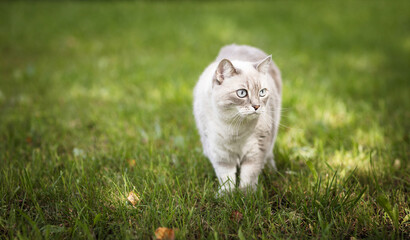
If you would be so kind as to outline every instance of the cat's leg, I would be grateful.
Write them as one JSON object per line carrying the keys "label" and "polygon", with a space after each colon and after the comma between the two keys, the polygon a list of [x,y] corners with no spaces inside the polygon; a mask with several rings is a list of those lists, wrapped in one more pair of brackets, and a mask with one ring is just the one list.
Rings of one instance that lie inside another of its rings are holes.
{"label": "cat's leg", "polygon": [[220,184],[220,193],[234,190],[236,183],[236,176],[237,166],[235,162],[213,162],[213,166]]}
{"label": "cat's leg", "polygon": [[247,156],[241,164],[240,173],[240,184],[239,186],[241,190],[246,190],[249,188],[253,190],[255,190],[257,186],[258,181],[258,177],[264,166],[265,161],[262,155],[262,153],[255,153],[257,154],[252,154],[249,156]]}
{"label": "cat's leg", "polygon": [[277,171],[276,163],[275,162],[273,153],[271,154],[270,154],[266,157],[266,161],[269,167],[275,171]]}
{"label": "cat's leg", "polygon": [[[271,169],[275,171],[277,171],[277,167],[275,162],[274,157],[273,151],[275,142],[276,141],[277,127],[276,128],[274,131],[273,138],[269,148],[268,149],[268,153],[266,157],[266,162],[270,168]],[[279,121],[278,119],[277,121]]]}

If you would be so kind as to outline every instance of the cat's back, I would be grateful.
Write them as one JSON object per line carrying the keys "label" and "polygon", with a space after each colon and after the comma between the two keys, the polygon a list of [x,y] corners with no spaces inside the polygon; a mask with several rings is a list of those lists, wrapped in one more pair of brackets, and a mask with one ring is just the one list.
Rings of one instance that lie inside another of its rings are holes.
{"label": "cat's back", "polygon": [[268,56],[268,54],[257,48],[245,45],[241,45],[231,44],[232,45],[228,45],[221,48],[217,57],[216,60],[218,62],[224,59],[243,61],[250,62],[255,62],[260,60]]}

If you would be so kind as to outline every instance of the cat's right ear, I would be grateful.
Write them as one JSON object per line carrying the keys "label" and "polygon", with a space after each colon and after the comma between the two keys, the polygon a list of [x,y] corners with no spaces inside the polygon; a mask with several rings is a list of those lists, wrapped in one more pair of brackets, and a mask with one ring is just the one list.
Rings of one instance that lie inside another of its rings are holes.
{"label": "cat's right ear", "polygon": [[214,78],[216,84],[217,83],[219,86],[224,80],[225,79],[234,76],[237,72],[232,63],[227,59],[222,59],[224,60],[221,60],[216,70]]}

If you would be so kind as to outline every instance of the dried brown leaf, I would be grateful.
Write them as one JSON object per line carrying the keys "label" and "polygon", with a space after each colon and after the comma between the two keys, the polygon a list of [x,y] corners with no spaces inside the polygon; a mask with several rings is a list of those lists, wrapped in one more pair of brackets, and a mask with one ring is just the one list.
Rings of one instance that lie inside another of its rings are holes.
{"label": "dried brown leaf", "polygon": [[135,167],[136,163],[136,160],[134,159],[128,159],[127,161],[130,168],[131,168]]}
{"label": "dried brown leaf", "polygon": [[231,220],[233,221],[240,222],[242,220],[243,216],[243,214],[238,211],[233,211],[231,215]]}
{"label": "dried brown leaf", "polygon": [[138,204],[140,201],[140,196],[137,194],[133,192],[135,191],[131,191],[131,193],[130,191],[127,198],[130,203],[134,206]]}
{"label": "dried brown leaf", "polygon": [[162,227],[158,227],[155,232],[155,236],[157,240],[174,240],[175,238],[175,231],[178,229],[173,229]]}

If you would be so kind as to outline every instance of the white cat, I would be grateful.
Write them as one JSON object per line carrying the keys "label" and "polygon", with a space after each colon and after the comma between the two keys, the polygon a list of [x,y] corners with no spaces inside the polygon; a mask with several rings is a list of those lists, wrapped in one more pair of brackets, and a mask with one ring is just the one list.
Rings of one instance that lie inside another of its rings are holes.
{"label": "white cat", "polygon": [[276,169],[273,153],[273,148],[279,126],[281,107],[281,75],[278,68],[267,54],[256,48],[248,46],[229,45],[222,48],[216,60],[207,67],[200,77],[194,90],[194,114],[205,154],[212,163],[221,186],[221,192],[235,189],[237,167],[240,167],[240,189],[256,188],[258,181],[258,177],[266,162],[270,163],[272,167]]}

